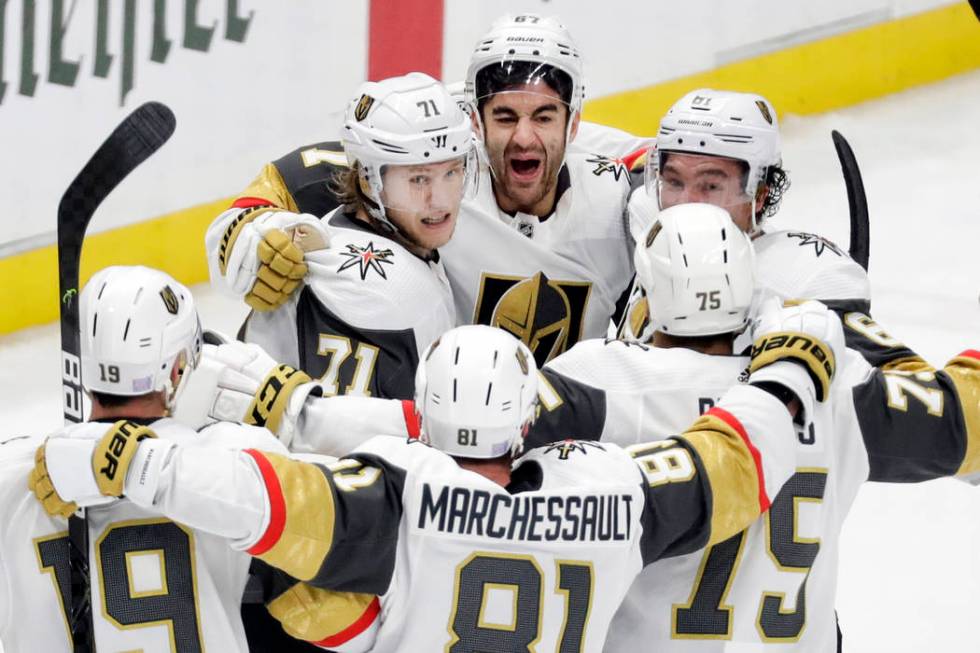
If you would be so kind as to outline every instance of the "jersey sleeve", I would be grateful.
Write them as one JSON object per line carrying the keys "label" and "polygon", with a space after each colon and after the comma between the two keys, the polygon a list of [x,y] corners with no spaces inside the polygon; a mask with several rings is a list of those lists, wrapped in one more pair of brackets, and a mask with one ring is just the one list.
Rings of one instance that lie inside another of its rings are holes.
{"label": "jersey sleeve", "polygon": [[255,561],[252,567],[253,574],[260,578],[264,591],[263,601],[270,615],[280,622],[284,631],[292,637],[338,653],[358,653],[372,649],[380,624],[380,602],[377,595],[325,590],[297,580],[261,561]]}
{"label": "jersey sleeve", "polygon": [[918,371],[934,369],[902,342],[893,337],[870,317],[870,307],[868,301],[857,299],[855,300],[828,300],[823,302],[838,314],[843,324],[846,345],[859,353],[871,366],[887,370]]}
{"label": "jersey sleeve", "polygon": [[606,412],[606,398],[605,391],[560,373],[546,366],[540,370],[539,385],[539,414],[529,430],[525,443],[525,450],[566,439],[599,440],[602,435]]}
{"label": "jersey sleeve", "polygon": [[771,500],[792,474],[795,463],[795,437],[790,413],[779,400],[765,391],[749,386],[737,386],[728,391],[719,404],[697,420],[687,431],[673,439],[637,444],[626,449],[640,467],[643,474],[644,508],[641,516],[642,534],[640,546],[645,565],[662,558],[685,554],[727,539],[745,528],[769,508]]}
{"label": "jersey sleeve", "polygon": [[413,401],[349,396],[321,397],[311,395],[307,397],[297,422],[296,433],[290,443],[290,449],[295,453],[313,453],[340,457],[348,453],[372,437],[382,435],[406,438],[418,437],[420,429]]}
{"label": "jersey sleeve", "polygon": [[942,370],[930,371],[874,370],[867,380],[852,387],[853,408],[868,455],[870,468],[869,481],[916,482],[947,476],[980,472],[980,351],[968,350],[953,359]]}
{"label": "jersey sleeve", "polygon": [[405,471],[372,454],[359,454],[338,461],[328,467],[299,461],[283,456],[249,450],[260,472],[269,507],[267,526],[245,551],[291,576],[319,588],[380,595],[386,592],[393,573],[402,509],[401,497],[405,479]]}
{"label": "jersey sleeve", "polygon": [[206,232],[205,243],[211,281],[218,288],[237,295],[229,286],[224,275],[224,262],[233,247],[238,233],[245,224],[270,208],[321,217],[340,204],[328,185],[330,180],[347,165],[340,142],[323,142],[299,148],[264,166],[254,180],[236,197],[231,206],[216,217]]}

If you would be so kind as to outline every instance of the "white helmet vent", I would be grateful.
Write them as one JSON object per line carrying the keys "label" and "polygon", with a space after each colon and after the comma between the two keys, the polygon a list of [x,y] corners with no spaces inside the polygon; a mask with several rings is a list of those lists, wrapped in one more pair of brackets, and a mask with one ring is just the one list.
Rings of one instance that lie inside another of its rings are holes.
{"label": "white helmet vent", "polygon": [[131,317],[129,320],[128,318],[124,329],[123,338],[124,343],[127,340],[128,334],[129,329],[131,325]]}

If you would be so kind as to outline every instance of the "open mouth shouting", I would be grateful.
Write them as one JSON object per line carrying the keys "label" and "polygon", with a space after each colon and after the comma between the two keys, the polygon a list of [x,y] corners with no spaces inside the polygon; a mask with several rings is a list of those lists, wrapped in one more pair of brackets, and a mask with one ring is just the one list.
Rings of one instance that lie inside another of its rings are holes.
{"label": "open mouth shouting", "polygon": [[528,183],[536,181],[542,174],[544,167],[542,158],[535,153],[519,153],[508,156],[508,171],[511,177],[520,182]]}

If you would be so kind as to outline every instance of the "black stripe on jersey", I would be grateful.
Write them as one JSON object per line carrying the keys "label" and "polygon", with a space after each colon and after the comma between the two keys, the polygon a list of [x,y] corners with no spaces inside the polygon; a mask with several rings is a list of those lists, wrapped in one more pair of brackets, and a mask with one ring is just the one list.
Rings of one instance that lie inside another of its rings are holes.
{"label": "black stripe on jersey", "polygon": [[[329,479],[334,492],[335,518],[332,545],[317,574],[307,582],[311,585],[326,589],[382,595],[387,591],[394,571],[400,523],[403,511],[402,498],[406,475],[405,470],[380,457],[370,454],[352,454],[332,466],[336,468],[346,461],[357,461],[363,465],[331,472],[321,465]],[[381,470],[373,481],[374,470]]]}
{"label": "black stripe on jersey", "polygon": [[319,355],[319,342],[321,334],[343,337],[349,339],[350,351],[341,364],[337,381],[339,394],[346,394],[363,359],[356,354],[360,345],[378,348],[377,357],[366,388],[374,398],[412,399],[414,395],[414,379],[419,358],[413,329],[395,330],[380,330],[356,328],[349,325],[320,301],[308,285],[302,291],[297,306],[297,330],[301,369],[315,379],[322,378],[331,362],[328,355]]}
{"label": "black stripe on jersey", "polygon": [[606,398],[605,391],[588,385],[544,367],[541,371],[561,400],[561,404],[550,410],[542,406],[536,420],[532,425],[525,441],[525,450],[567,439],[599,440],[601,436],[606,417]]}
{"label": "black stripe on jersey", "polygon": [[[889,482],[921,482],[957,473],[966,452],[967,434],[961,405],[952,380],[945,372],[903,375],[876,370],[868,380],[852,389],[855,410],[870,463],[869,480]],[[939,415],[930,412],[930,408],[914,394],[935,400],[931,409],[939,408]],[[889,394],[888,376],[893,387]]]}
{"label": "black stripe on jersey", "polygon": [[314,165],[305,165],[302,152],[316,149],[343,154],[343,147],[339,141],[330,141],[308,145],[298,148],[273,162],[300,211],[321,217],[339,206],[339,202],[328,186],[331,179],[347,166],[338,166],[322,160]]}
{"label": "black stripe on jersey", "polygon": [[[676,444],[689,453],[695,468],[695,476],[688,482],[669,482],[653,486],[645,481],[640,485],[645,498],[641,515],[642,534],[640,548],[645,566],[659,559],[684,555],[704,548],[710,537],[712,507],[713,503],[710,483],[701,459],[697,451],[682,439],[677,439]],[[637,452],[631,448],[631,454],[637,457]]]}
{"label": "black stripe on jersey", "polygon": [[849,321],[844,318],[850,313],[858,313],[868,317],[870,313],[870,301],[856,299],[854,300],[822,300],[827,306],[836,312],[841,319],[844,326],[845,343],[848,347],[857,351],[874,367],[881,367],[893,361],[918,357],[916,353],[900,342],[895,346],[883,344],[872,339],[860,331],[849,325]]}

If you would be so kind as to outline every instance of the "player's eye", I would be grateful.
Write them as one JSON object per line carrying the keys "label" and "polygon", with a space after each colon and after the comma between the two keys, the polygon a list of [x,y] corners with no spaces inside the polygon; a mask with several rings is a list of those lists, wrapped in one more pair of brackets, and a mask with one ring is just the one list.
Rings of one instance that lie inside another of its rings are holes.
{"label": "player's eye", "polygon": [[414,185],[426,185],[429,180],[427,176],[421,175],[417,175],[410,178],[409,181]]}

